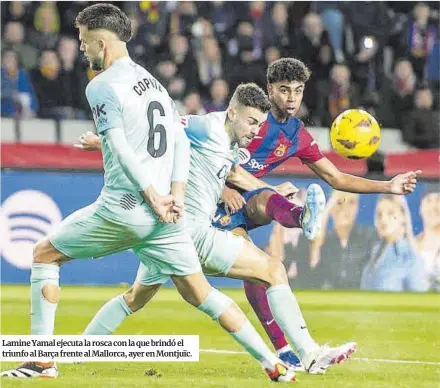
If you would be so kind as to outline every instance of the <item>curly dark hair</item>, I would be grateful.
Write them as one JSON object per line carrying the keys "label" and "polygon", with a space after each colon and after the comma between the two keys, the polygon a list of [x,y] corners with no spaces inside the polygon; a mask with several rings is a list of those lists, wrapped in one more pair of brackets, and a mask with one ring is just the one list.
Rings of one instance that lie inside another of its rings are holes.
{"label": "curly dark hair", "polygon": [[271,105],[269,100],[267,96],[263,90],[259,86],[254,83],[246,83],[244,84],[240,84],[235,90],[231,100],[235,100],[241,105],[248,107],[252,107],[257,109],[266,114],[271,109]]}
{"label": "curly dark hair", "polygon": [[114,5],[106,3],[101,3],[89,6],[80,12],[77,16],[75,21],[75,25],[78,29],[81,26],[85,26],[89,30],[104,29],[112,32],[116,34],[120,40],[126,42],[130,41],[132,34],[131,25],[131,21],[123,11]]}
{"label": "curly dark hair", "polygon": [[286,82],[292,82],[294,81],[306,83],[309,79],[311,75],[310,69],[301,61],[295,58],[282,58],[275,61],[268,67],[267,72],[267,83]]}

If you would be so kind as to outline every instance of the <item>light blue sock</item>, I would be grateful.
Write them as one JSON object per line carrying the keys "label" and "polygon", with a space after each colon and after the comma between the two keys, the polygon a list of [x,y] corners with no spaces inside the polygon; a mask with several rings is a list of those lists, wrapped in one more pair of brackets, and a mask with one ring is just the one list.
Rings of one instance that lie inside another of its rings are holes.
{"label": "light blue sock", "polygon": [[59,286],[59,266],[53,264],[33,263],[31,270],[31,276],[30,280],[31,284],[31,335],[53,335],[54,327],[55,315],[58,303],[51,303],[44,297],[42,292],[45,285],[52,285]]}
{"label": "light blue sock", "polygon": [[246,318],[246,321],[239,331],[230,333],[233,338],[242,345],[245,350],[254,358],[258,361],[262,363],[265,368],[272,370],[275,365],[279,360],[277,357],[269,348],[258,333],[252,324]]}
{"label": "light blue sock", "polygon": [[112,334],[128,315],[132,315],[132,312],[124,299],[123,295],[119,295],[106,303],[97,313],[87,327],[83,334],[86,335],[107,335]]}
{"label": "light blue sock", "polygon": [[301,357],[306,353],[314,349],[317,345],[310,335],[307,328],[306,324],[295,296],[288,285],[278,285],[267,288],[267,295],[270,308],[275,320],[282,329],[296,349]]}
{"label": "light blue sock", "polygon": [[[263,367],[272,370],[274,366],[279,360],[271,351],[251,323],[246,318],[246,320],[242,327],[236,332],[230,332],[231,336],[244,347],[247,352],[258,361],[262,363]],[[214,320],[218,322],[221,315],[233,304],[235,304],[233,300],[220,292],[216,289],[212,288],[206,299],[198,307],[198,309],[206,313]]]}

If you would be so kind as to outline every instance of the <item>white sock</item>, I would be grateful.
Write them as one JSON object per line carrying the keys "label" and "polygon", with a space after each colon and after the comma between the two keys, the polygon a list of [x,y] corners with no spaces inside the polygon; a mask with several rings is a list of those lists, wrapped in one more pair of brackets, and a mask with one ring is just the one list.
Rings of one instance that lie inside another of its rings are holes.
{"label": "white sock", "polygon": [[292,347],[288,344],[286,345],[280,349],[277,350],[276,353],[278,356],[283,353],[290,351],[293,351]]}
{"label": "white sock", "polygon": [[87,327],[83,334],[86,335],[107,335],[112,334],[128,315],[132,315],[132,312],[124,299],[123,295],[119,295],[106,303],[97,313]]}
{"label": "white sock", "polygon": [[251,323],[247,319],[246,321],[239,331],[230,333],[233,338],[243,346],[248,353],[261,363],[263,367],[272,370],[274,369],[276,363],[280,362],[276,356],[269,348],[258,333]]}
{"label": "white sock", "polygon": [[43,287],[47,285],[52,285],[59,286],[59,266],[53,264],[33,263],[31,270],[31,335],[53,335],[54,327],[55,315],[58,303],[50,303],[43,295]]}
{"label": "white sock", "polygon": [[304,354],[309,352],[318,346],[310,335],[295,296],[288,285],[278,285],[267,288],[267,295],[270,308],[273,315],[276,321],[281,328],[295,347],[299,354],[300,358],[302,358]]}

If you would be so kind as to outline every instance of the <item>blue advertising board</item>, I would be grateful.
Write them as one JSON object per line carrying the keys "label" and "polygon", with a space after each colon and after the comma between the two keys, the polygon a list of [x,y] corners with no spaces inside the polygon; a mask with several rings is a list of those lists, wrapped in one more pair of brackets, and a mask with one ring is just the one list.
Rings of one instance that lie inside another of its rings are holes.
{"label": "blue advertising board", "polygon": [[[103,184],[103,177],[101,173],[85,173],[25,171],[3,171],[2,178],[0,221],[1,283],[28,283],[32,258],[32,248],[35,242],[55,228],[61,220],[76,210],[95,201]],[[136,275],[138,261],[132,252],[127,251],[96,260],[73,260],[62,267],[60,276],[61,284],[96,284],[109,285],[132,282]],[[419,209],[421,199],[425,191],[432,190],[432,184],[421,183],[415,192],[407,197],[415,235],[419,234],[423,227]],[[359,208],[356,220],[360,225],[374,226],[374,211],[379,195],[362,195],[359,200]],[[320,183],[326,192],[327,198],[331,193],[331,187],[316,179],[270,177],[267,181],[275,185],[289,179],[299,188],[305,188],[311,183]],[[252,234],[253,240],[262,247],[268,242],[272,226],[257,229]],[[216,286],[241,286],[239,281],[218,278],[212,280]],[[328,228],[332,228],[331,221]]]}

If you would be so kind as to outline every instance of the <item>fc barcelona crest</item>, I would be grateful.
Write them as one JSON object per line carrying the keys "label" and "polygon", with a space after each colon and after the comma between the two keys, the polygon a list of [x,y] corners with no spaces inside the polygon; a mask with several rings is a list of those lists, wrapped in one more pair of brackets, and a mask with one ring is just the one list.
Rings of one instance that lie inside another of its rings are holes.
{"label": "fc barcelona crest", "polygon": [[219,221],[222,226],[226,226],[230,224],[231,222],[231,217],[228,215],[223,216],[220,220],[221,221]]}
{"label": "fc barcelona crest", "polygon": [[283,144],[280,144],[276,149],[274,153],[277,157],[281,157],[282,156],[286,153],[287,149],[287,145]]}

